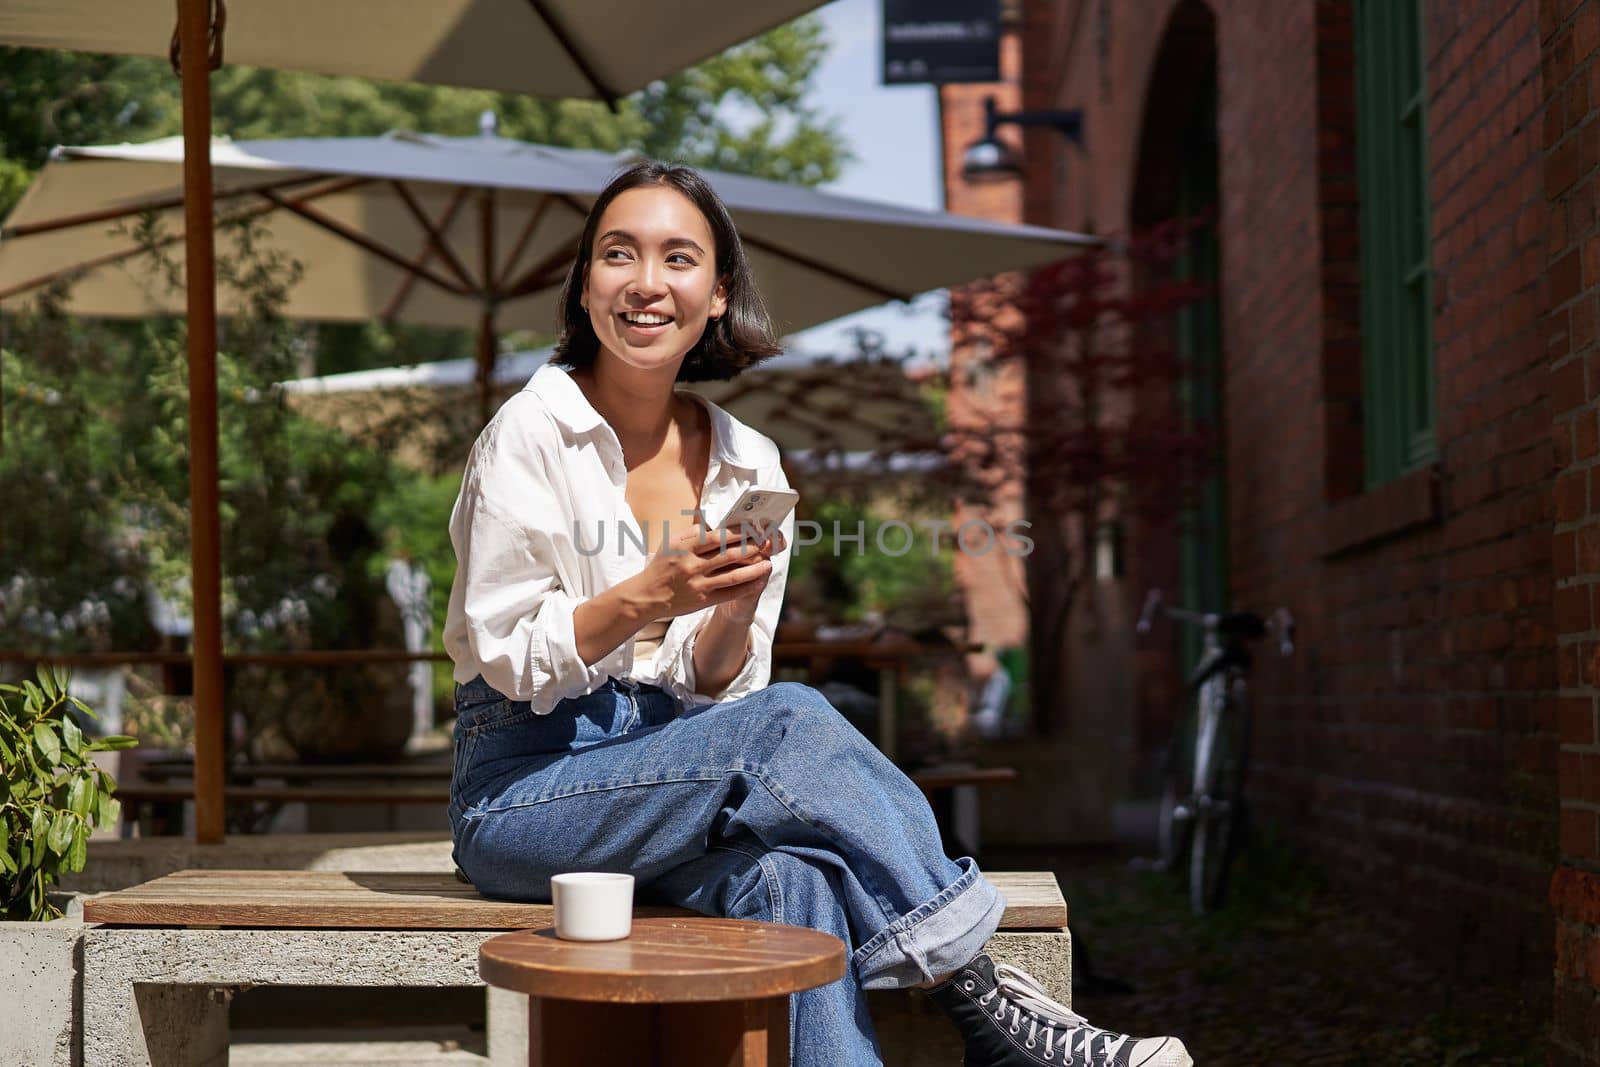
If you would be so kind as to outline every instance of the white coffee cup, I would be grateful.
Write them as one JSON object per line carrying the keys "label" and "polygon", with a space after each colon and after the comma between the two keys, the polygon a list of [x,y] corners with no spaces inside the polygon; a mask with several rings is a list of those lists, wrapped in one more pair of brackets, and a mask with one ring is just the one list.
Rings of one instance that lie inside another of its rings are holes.
{"label": "white coffee cup", "polygon": [[556,875],[551,880],[556,936],[562,939],[580,941],[606,941],[627,938],[631,930],[634,877],[628,874],[597,872],[574,872]]}

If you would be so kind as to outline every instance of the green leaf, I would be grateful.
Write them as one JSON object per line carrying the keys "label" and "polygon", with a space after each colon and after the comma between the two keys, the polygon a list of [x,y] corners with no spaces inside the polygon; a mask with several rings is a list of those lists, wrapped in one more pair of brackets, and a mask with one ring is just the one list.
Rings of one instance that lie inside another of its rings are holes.
{"label": "green leaf", "polygon": [[137,737],[126,735],[108,735],[98,739],[90,746],[92,750],[118,750],[131,748],[137,746],[139,742]]}
{"label": "green leaf", "polygon": [[120,819],[121,811],[120,801],[106,794],[102,794],[99,813],[100,817],[97,821],[97,825],[103,827],[115,827]]}
{"label": "green leaf", "polygon": [[107,822],[106,816],[111,795],[109,791],[99,787],[98,783],[92,782],[89,792],[92,804],[93,820],[96,826],[104,826]]}
{"label": "green leaf", "polygon": [[92,786],[85,776],[75,776],[69,788],[68,805],[69,810],[81,817],[87,818],[93,806]]}
{"label": "green leaf", "polygon": [[74,755],[82,753],[84,742],[84,736],[80,728],[69,716],[62,719],[62,735],[67,751]]}
{"label": "green leaf", "polygon": [[8,764],[15,762],[16,758],[11,749],[5,743],[3,737],[0,737],[0,759],[2,759]]}
{"label": "green leaf", "polygon": [[8,874],[13,875],[18,874],[18,869],[17,860],[10,854],[9,850],[0,849],[0,869],[4,869]]}
{"label": "green leaf", "polygon": [[30,834],[26,840],[27,852],[23,866],[36,868],[45,856],[47,838],[50,828],[49,817],[43,808],[34,808],[30,829]]}
{"label": "green leaf", "polygon": [[47,842],[49,850],[57,855],[63,855],[70,849],[75,822],[70,813],[64,810],[58,810],[50,827]]}
{"label": "green leaf", "polygon": [[79,824],[74,829],[69,853],[67,857],[67,869],[72,872],[77,872],[82,870],[85,864],[89,832],[86,826]]}
{"label": "green leaf", "polygon": [[33,730],[34,741],[37,748],[46,761],[46,768],[53,768],[60,760],[60,745],[55,733],[50,724],[43,722],[35,723]]}

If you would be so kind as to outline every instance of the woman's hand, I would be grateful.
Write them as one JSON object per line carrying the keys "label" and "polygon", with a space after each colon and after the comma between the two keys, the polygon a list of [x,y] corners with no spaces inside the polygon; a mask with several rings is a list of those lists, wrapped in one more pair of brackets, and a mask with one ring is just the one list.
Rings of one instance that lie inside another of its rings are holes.
{"label": "woman's hand", "polygon": [[[577,605],[572,621],[577,650],[584,663],[591,665],[626,641],[652,620],[689,614],[715,604],[721,609],[714,613],[695,655],[697,665],[732,661],[735,669],[742,660],[755,610],[772,572],[771,556],[783,547],[782,533],[775,531],[769,540],[759,541],[731,532],[724,539],[698,526],[665,546],[636,575]],[[710,666],[711,675],[719,674],[715,666]]]}
{"label": "woman's hand", "polygon": [[768,561],[765,571],[759,578],[743,583],[743,590],[719,605],[718,613],[726,616],[732,620],[747,624],[753,621],[762,595],[766,588],[774,569],[770,561],[772,556],[783,550],[785,543],[781,530],[774,529],[764,541],[750,542],[760,549],[763,559]]}
{"label": "woman's hand", "polygon": [[720,602],[700,631],[694,647],[693,660],[696,691],[707,694],[722,694],[742,669],[750,653],[753,623],[761,597],[772,574],[771,555],[784,549],[784,541],[780,531],[774,530],[768,539],[745,546],[745,550],[758,550],[765,565],[758,577],[745,581],[734,587],[733,595]]}
{"label": "woman's hand", "polygon": [[693,613],[711,605],[721,605],[722,613],[746,622],[751,620],[774,567],[770,558],[784,546],[781,532],[774,530],[766,540],[743,536],[740,531],[712,532],[697,524],[688,532],[666,543],[637,575],[627,581],[629,598],[640,604],[646,619],[672,617]]}

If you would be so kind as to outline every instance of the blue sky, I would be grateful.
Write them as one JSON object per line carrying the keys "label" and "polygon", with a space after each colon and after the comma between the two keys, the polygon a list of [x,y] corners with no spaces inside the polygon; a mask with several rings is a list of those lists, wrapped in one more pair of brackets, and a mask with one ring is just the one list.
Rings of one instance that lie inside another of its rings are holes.
{"label": "blue sky", "polygon": [[[880,83],[881,0],[835,0],[818,10],[831,46],[817,74],[814,102],[823,112],[836,118],[855,159],[827,189],[845,194],[928,209],[942,209],[936,93],[931,86],[884,87]],[[909,311],[898,303],[859,313],[795,334],[788,340],[795,349],[820,352],[851,349],[847,331],[858,325],[883,332],[892,351],[913,347],[926,354],[943,355],[948,348],[942,293],[920,298]]]}

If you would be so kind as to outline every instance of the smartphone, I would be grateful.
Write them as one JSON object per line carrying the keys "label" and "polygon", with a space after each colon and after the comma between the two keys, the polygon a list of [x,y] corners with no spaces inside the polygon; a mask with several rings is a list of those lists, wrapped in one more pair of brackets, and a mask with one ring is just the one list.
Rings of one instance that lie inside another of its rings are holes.
{"label": "smartphone", "polygon": [[777,529],[798,502],[799,494],[791,489],[752,487],[744,491],[716,527],[717,531],[740,532],[741,528],[764,531]]}

